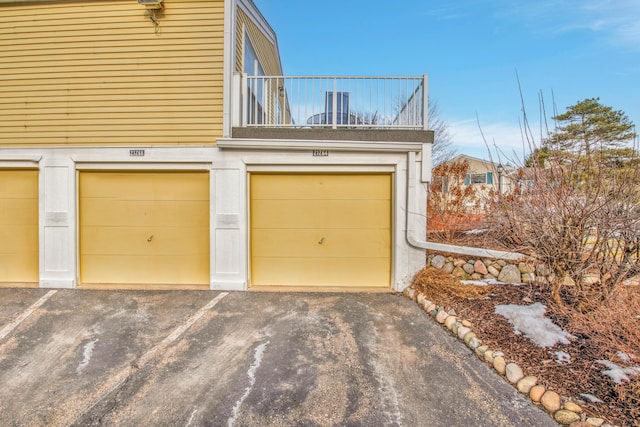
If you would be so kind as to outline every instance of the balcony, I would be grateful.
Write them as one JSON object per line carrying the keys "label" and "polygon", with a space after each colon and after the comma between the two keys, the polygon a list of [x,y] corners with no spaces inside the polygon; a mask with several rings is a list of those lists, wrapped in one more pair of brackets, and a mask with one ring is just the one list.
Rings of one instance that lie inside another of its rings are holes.
{"label": "balcony", "polygon": [[428,115],[427,76],[411,77],[384,77],[252,76],[236,74],[234,78],[234,90],[233,137],[238,138],[266,138],[340,139],[401,141],[414,142],[432,142],[432,132],[428,131]]}

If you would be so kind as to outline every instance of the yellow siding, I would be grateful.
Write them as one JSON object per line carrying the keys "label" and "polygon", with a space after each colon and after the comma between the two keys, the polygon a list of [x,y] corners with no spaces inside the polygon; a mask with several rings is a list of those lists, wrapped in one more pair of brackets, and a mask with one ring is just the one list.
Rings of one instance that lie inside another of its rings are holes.
{"label": "yellow siding", "polygon": [[38,171],[0,170],[0,282],[17,283],[37,283],[39,279],[38,261],[39,257],[38,238]]}
{"label": "yellow siding", "polygon": [[205,285],[209,283],[209,174],[204,172],[81,172],[80,177],[79,197],[80,203],[80,279],[82,284],[104,284]]}
{"label": "yellow siding", "polygon": [[391,267],[391,176],[387,174],[252,174],[250,178],[251,250],[251,283],[253,287],[265,286],[374,287],[388,288],[390,284]]}
{"label": "yellow siding", "polygon": [[280,66],[279,53],[276,46],[272,43],[268,39],[240,8],[238,8],[236,38],[236,71],[243,72],[243,55],[244,47],[243,42],[244,38],[243,33],[243,28],[246,28],[253,46],[266,75],[274,76],[278,76],[282,75],[282,70]]}
{"label": "yellow siding", "polygon": [[103,1],[0,4],[0,141],[0,145],[108,145],[215,144],[215,138],[222,136],[224,2],[215,0],[191,1],[176,0],[166,1],[164,12],[158,12],[159,32],[155,34],[154,27],[143,7],[134,0],[107,0]]}

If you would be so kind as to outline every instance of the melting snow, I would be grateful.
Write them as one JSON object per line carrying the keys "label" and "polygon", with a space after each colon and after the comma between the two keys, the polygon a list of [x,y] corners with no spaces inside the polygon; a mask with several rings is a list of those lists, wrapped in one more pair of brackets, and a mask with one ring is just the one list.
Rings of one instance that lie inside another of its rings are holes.
{"label": "melting snow", "polygon": [[83,349],[83,359],[76,369],[77,373],[81,373],[86,367],[89,363],[90,360],[92,356],[93,350],[98,339],[96,338],[95,340],[91,341],[86,344],[85,345]]}
{"label": "melting snow", "polygon": [[585,393],[581,393],[580,396],[592,403],[603,403],[603,401],[591,394]]}
{"label": "melting snow", "polygon": [[604,365],[607,369],[602,371],[602,374],[609,377],[617,384],[621,384],[626,381],[630,381],[630,376],[640,375],[640,367],[635,366],[633,367],[622,367],[614,363],[607,360],[596,360],[597,363]]}
{"label": "melting snow", "polygon": [[547,307],[539,303],[535,303],[527,306],[513,305],[500,305],[496,306],[495,313],[503,316],[514,326],[514,331],[517,335],[522,333],[533,342],[540,347],[553,347],[556,343],[569,344],[569,340],[572,336],[553,323],[550,319],[544,317]]}
{"label": "melting snow", "polygon": [[556,362],[559,364],[567,364],[571,363],[571,357],[569,353],[562,351],[557,351],[554,353],[556,356]]}
{"label": "melting snow", "polygon": [[488,279],[486,280],[461,280],[460,283],[464,285],[484,286],[491,285],[502,285],[506,284],[505,282],[501,282],[495,279]]}

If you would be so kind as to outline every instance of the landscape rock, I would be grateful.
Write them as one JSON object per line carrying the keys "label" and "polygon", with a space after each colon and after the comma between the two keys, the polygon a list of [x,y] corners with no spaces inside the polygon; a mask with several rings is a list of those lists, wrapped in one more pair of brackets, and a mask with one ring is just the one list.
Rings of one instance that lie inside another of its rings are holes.
{"label": "landscape rock", "polygon": [[466,265],[467,261],[462,259],[456,259],[454,262],[454,266],[457,267],[462,267],[465,263]]}
{"label": "landscape rock", "polygon": [[498,277],[499,281],[507,283],[520,283],[521,278],[521,274],[519,270],[516,266],[512,265],[505,265],[502,269]]}
{"label": "landscape rock", "polygon": [[508,263],[504,260],[500,259],[495,262],[502,267],[505,267],[507,264]]}
{"label": "landscape rock", "polygon": [[477,260],[473,265],[474,269],[475,272],[483,275],[486,274],[488,274],[488,271],[486,266],[481,260]]}
{"label": "landscape rock", "polygon": [[447,329],[452,330],[453,326],[456,322],[457,320],[455,316],[450,315],[444,320],[444,324]]}
{"label": "landscape rock", "polygon": [[479,345],[475,350],[475,352],[478,356],[483,357],[485,353],[488,349],[488,346],[486,345]]}
{"label": "landscape rock", "polygon": [[470,333],[470,328],[469,328],[465,326],[462,326],[458,328],[457,333],[458,338],[463,339],[464,339],[464,337],[469,331]]}
{"label": "landscape rock", "polygon": [[546,391],[545,387],[541,385],[536,385],[531,388],[531,389],[529,393],[529,396],[532,401],[536,403],[539,403],[543,395]]}
{"label": "landscape rock", "polygon": [[583,276],[582,280],[582,284],[588,286],[594,285],[600,282],[600,277],[599,273],[588,273]]}
{"label": "landscape rock", "polygon": [[462,324],[459,322],[457,322],[452,326],[451,331],[454,335],[457,335],[457,333],[460,327],[462,327]]}
{"label": "landscape rock", "polygon": [[563,408],[570,411],[577,413],[581,413],[583,411],[581,407],[577,404],[573,402],[569,401],[568,401],[564,403]]}
{"label": "landscape rock", "polygon": [[474,336],[467,343],[467,345],[470,349],[475,350],[481,345],[481,340]]}
{"label": "landscape rock", "polygon": [[505,359],[501,356],[498,356],[493,358],[493,366],[496,371],[501,374],[504,374],[506,369],[506,363]]}
{"label": "landscape rock", "polygon": [[542,264],[538,264],[535,269],[535,272],[537,276],[548,276],[552,273],[551,269],[547,266]]}
{"label": "landscape rock", "polygon": [[448,262],[446,263],[445,263],[442,269],[446,274],[448,274],[452,273],[455,267],[453,263],[452,262]]}
{"label": "landscape rock", "polygon": [[575,422],[580,421],[580,416],[574,412],[564,409],[554,412],[554,419],[559,423],[565,425],[569,425]]}
{"label": "landscape rock", "polygon": [[463,340],[466,345],[469,345],[469,342],[472,340],[470,339],[476,338],[476,334],[474,332],[470,331],[464,335]]}
{"label": "landscape rock", "polygon": [[626,279],[621,283],[625,286],[640,286],[640,275],[636,275]]}
{"label": "landscape rock", "polygon": [[581,421],[577,421],[570,424],[569,427],[593,427],[589,423]]}
{"label": "landscape rock", "polygon": [[519,271],[523,274],[533,273],[535,272],[535,268],[531,265],[524,263],[519,263],[518,266]]}
{"label": "landscape rock", "polygon": [[537,377],[533,376],[526,376],[522,378],[517,382],[516,387],[518,390],[520,392],[528,395],[533,387],[536,385],[537,381]]}
{"label": "landscape rock", "polygon": [[488,272],[488,274],[495,278],[496,278],[500,275],[500,271],[497,268],[492,265],[487,268]]}
{"label": "landscape rock", "polygon": [[462,268],[467,274],[471,275],[475,273],[474,267],[472,264],[466,263],[462,266]]}
{"label": "landscape rock", "polygon": [[522,274],[521,275],[521,283],[533,283],[536,279],[536,277],[534,273],[524,273]]}
{"label": "landscape rock", "polygon": [[467,274],[465,271],[465,270],[460,267],[454,267],[454,268],[451,272],[451,273],[454,277],[461,278],[466,276]]}
{"label": "landscape rock", "polygon": [[404,290],[404,295],[408,298],[412,300],[415,300],[416,298],[416,293],[415,289],[409,287]]}
{"label": "landscape rock", "polygon": [[431,263],[431,264],[434,268],[441,269],[444,267],[446,260],[444,256],[440,255],[437,255],[432,258]]}
{"label": "landscape rock", "polygon": [[435,318],[438,323],[443,324],[446,318],[450,316],[449,315],[445,310],[439,310]]}
{"label": "landscape rock", "polygon": [[587,416],[586,421],[590,426],[597,427],[601,427],[604,423],[604,419],[597,417],[588,417]]}
{"label": "landscape rock", "polygon": [[548,390],[541,396],[540,402],[545,409],[550,413],[554,413],[561,408],[561,401],[560,396],[555,391]]}
{"label": "landscape rock", "polygon": [[574,280],[570,276],[566,275],[560,279],[560,282],[562,286],[571,287],[575,287],[576,284]]}
{"label": "landscape rock", "polygon": [[483,355],[485,361],[491,364],[493,364],[494,358],[494,354],[493,350],[486,350]]}
{"label": "landscape rock", "polygon": [[472,273],[470,277],[471,280],[481,280],[483,277],[483,275],[479,273]]}
{"label": "landscape rock", "polygon": [[508,363],[505,368],[505,373],[507,378],[512,384],[516,384],[516,383],[525,376],[521,367],[515,363]]}
{"label": "landscape rock", "polygon": [[436,310],[437,307],[436,304],[432,303],[433,302],[428,301],[430,304],[423,306],[426,312],[429,313],[430,313]]}

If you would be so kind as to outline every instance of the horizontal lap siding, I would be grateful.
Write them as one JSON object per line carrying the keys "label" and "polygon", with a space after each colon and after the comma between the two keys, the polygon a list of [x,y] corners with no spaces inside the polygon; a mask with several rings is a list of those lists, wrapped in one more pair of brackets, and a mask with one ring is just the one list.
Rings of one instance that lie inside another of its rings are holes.
{"label": "horizontal lap siding", "polygon": [[223,82],[223,1],[191,1],[167,0],[165,11],[157,13],[160,29],[157,35],[143,7],[133,0],[94,2],[67,2],[0,5],[0,145],[10,146],[29,145],[108,145],[215,144],[215,138],[222,136]]}

